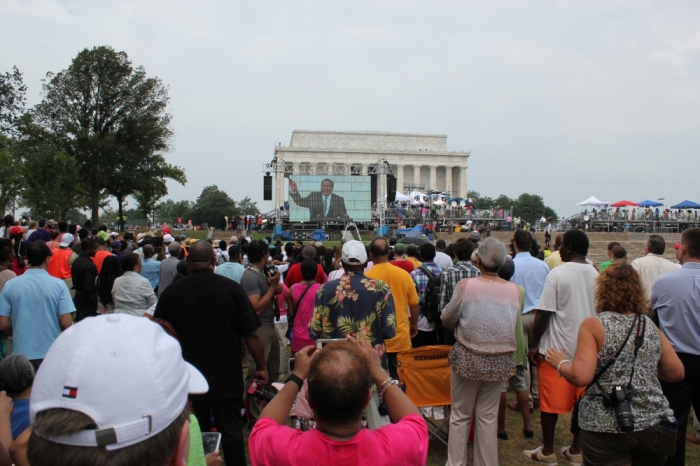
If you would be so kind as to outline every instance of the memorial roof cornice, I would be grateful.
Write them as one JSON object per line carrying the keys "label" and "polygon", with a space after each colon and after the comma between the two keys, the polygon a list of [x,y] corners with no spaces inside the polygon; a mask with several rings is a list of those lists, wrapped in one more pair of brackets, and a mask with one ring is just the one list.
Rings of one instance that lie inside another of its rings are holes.
{"label": "memorial roof cornice", "polygon": [[301,147],[279,146],[274,146],[276,152],[308,152],[331,153],[351,153],[374,154],[414,155],[425,156],[464,156],[469,157],[472,151],[448,151],[426,150],[404,149],[397,148],[395,149],[382,149],[372,148],[350,147],[343,148],[333,147]]}

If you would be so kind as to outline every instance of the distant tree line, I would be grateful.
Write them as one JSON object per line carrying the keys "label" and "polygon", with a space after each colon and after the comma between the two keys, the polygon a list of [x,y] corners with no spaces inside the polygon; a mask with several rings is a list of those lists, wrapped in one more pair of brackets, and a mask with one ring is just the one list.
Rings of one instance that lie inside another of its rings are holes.
{"label": "distant tree line", "polygon": [[474,200],[473,208],[480,209],[489,209],[493,206],[497,211],[499,208],[508,209],[513,208],[513,215],[521,218],[532,224],[542,217],[549,218],[554,222],[558,221],[558,217],[555,211],[551,208],[545,205],[541,196],[532,194],[524,193],[514,199],[502,194],[495,198],[485,196],[481,196],[477,191],[468,191],[468,197]]}

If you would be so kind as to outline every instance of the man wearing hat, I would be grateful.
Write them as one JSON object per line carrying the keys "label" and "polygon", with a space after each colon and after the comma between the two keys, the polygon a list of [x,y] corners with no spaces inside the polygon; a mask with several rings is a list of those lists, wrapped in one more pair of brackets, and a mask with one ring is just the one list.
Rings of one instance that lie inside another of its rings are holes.
{"label": "man wearing hat", "polygon": [[166,288],[173,282],[174,278],[177,273],[176,268],[180,259],[179,255],[181,251],[180,245],[177,243],[170,243],[167,247],[168,251],[167,253],[168,257],[160,262],[158,296],[160,297]]}
{"label": "man wearing hat", "polygon": [[402,243],[397,243],[394,245],[395,259],[391,263],[391,264],[404,270],[409,273],[415,269],[413,263],[405,258],[406,248],[406,244]]}
{"label": "man wearing hat", "polygon": [[75,311],[68,289],[63,281],[49,275],[46,270],[51,259],[52,252],[44,241],[38,240],[27,247],[27,259],[30,266],[22,275],[7,282],[0,296],[0,329],[13,338],[13,354],[23,354],[38,369],[51,344],[61,332],[72,325],[71,313]]}
{"label": "man wearing hat", "polygon": [[[308,245],[303,247],[301,255],[302,255],[302,261],[291,266],[287,272],[284,283],[290,288],[295,284],[300,283],[303,279],[301,272],[301,262],[307,259],[315,260],[317,254],[317,250],[313,245]],[[318,271],[316,277],[316,283],[322,284],[326,282],[326,277],[322,266],[318,264]]]}
{"label": "man wearing hat", "polygon": [[179,343],[166,333],[161,326],[147,319],[123,314],[109,314],[85,320],[59,336],[46,355],[46,362],[34,380],[30,403],[31,436],[28,443],[27,458],[33,466],[68,466],[78,464],[138,464],[186,466],[189,454],[189,428],[188,395],[206,393],[209,388],[206,380],[196,368],[184,361]]}
{"label": "man wearing hat", "polygon": [[[166,258],[170,258],[170,251],[168,247],[169,245],[175,241],[174,237],[172,235],[168,234],[164,234],[163,239],[163,247],[166,248]],[[177,243],[178,247],[180,247],[179,243]]]}
{"label": "man wearing hat", "polygon": [[470,232],[469,238],[472,242],[473,244],[475,249],[478,248],[478,242],[479,242],[481,238],[481,234],[477,231],[476,230]]}
{"label": "man wearing hat", "polygon": [[[363,242],[353,240],[345,243],[342,249],[342,263],[346,274],[339,279],[323,284],[316,294],[314,310],[309,327],[309,336],[313,339],[335,339],[344,338],[348,335],[358,339],[368,340],[380,355],[383,369],[388,370],[385,340],[396,337],[396,315],[393,297],[388,284],[382,280],[368,278],[364,274],[364,267],[367,262],[367,253]],[[376,391],[366,412],[369,429],[375,429],[389,423],[387,416],[379,416],[379,401]]]}
{"label": "man wearing hat", "polygon": [[58,278],[64,281],[70,291],[72,298],[76,292],[73,289],[71,266],[78,256],[72,249],[71,246],[74,240],[74,235],[66,232],[62,238],[58,248],[54,249],[52,258],[47,268],[47,273],[53,277]]}

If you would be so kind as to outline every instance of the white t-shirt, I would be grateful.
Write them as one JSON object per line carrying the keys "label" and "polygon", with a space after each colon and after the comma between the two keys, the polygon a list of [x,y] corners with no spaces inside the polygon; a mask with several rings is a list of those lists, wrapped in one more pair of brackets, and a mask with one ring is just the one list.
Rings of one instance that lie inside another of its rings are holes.
{"label": "white t-shirt", "polygon": [[433,262],[439,266],[443,271],[453,266],[453,262],[449,255],[439,251],[437,251]]}
{"label": "white t-shirt", "polygon": [[569,262],[551,270],[547,277],[542,294],[537,305],[537,309],[552,312],[548,327],[541,339],[539,345],[539,352],[543,354],[548,349],[563,349],[568,359],[572,360],[575,352],[579,327],[582,321],[587,318],[595,315],[594,287],[598,272],[589,264],[584,264]]}

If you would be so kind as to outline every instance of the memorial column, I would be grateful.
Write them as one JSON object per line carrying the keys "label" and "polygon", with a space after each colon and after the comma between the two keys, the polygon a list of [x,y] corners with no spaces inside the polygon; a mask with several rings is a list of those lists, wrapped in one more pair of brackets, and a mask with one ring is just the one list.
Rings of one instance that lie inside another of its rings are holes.
{"label": "memorial column", "polygon": [[420,185],[421,179],[421,166],[419,165],[414,165],[414,185]]}
{"label": "memorial column", "polygon": [[465,166],[464,168],[460,168],[459,173],[460,171],[460,184],[459,189],[460,193],[459,196],[465,198],[467,197],[467,169]]}
{"label": "memorial column", "polygon": [[437,190],[437,173],[436,171],[437,167],[433,165],[431,166],[430,167],[430,184],[428,188],[427,189],[433,190]]}
{"label": "memorial column", "polygon": [[445,191],[448,192],[451,197],[454,197],[453,188],[452,168],[451,166],[447,166],[446,168],[445,166],[446,176]]}
{"label": "memorial column", "polygon": [[396,190],[399,192],[403,193],[404,191],[403,184],[404,186],[404,166],[402,163],[401,165],[397,165],[396,182]]}

